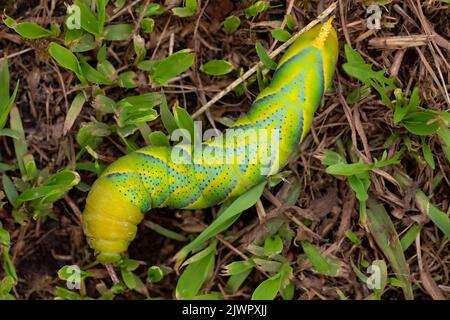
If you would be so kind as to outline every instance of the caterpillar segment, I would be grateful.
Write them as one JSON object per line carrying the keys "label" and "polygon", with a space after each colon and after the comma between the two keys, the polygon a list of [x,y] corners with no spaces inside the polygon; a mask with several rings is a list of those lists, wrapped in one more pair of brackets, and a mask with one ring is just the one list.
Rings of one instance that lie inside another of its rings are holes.
{"label": "caterpillar segment", "polygon": [[[310,129],[314,114],[332,80],[338,56],[338,40],[330,19],[327,23],[318,25],[302,35],[290,46],[279,62],[270,84],[259,94],[246,115],[237,120],[225,134],[223,139],[212,139],[202,143],[200,147],[200,159],[196,158],[189,145],[169,147],[145,147],[120,158],[110,165],[95,182],[87,198],[83,216],[83,228],[89,244],[96,252],[98,261],[106,263],[118,261],[136,235],[138,224],[142,221],[144,214],[151,209],[164,207],[184,209],[198,209],[210,207],[226,200],[240,195],[253,186],[281,169]],[[173,154],[178,156],[174,162]]]}

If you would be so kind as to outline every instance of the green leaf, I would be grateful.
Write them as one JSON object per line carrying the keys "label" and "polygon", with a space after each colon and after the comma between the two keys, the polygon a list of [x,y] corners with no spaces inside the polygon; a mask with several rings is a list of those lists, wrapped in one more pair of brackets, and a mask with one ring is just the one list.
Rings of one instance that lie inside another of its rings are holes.
{"label": "green leaf", "polygon": [[389,282],[392,286],[401,288],[405,288],[405,284],[401,281],[395,277],[389,277]]}
{"label": "green leaf", "polygon": [[82,300],[84,299],[81,295],[77,293],[61,287],[56,287],[55,293],[56,299],[63,300]]}
{"label": "green leaf", "polygon": [[82,59],[80,63],[80,67],[83,77],[87,79],[88,81],[92,83],[106,85],[110,85],[112,82],[102,73],[98,71],[93,67],[84,59]]}
{"label": "green leaf", "polygon": [[360,244],[361,242],[361,240],[359,238],[352,230],[348,229],[345,233],[346,237],[353,243],[356,244]]}
{"label": "green leaf", "polygon": [[396,88],[393,79],[384,77],[385,70],[379,71],[373,71],[371,64],[366,64],[364,60],[360,54],[355,50],[346,44],[344,48],[347,61],[342,67],[347,74],[359,80],[363,83],[374,88],[379,93],[384,104],[391,108],[394,106],[388,96],[388,91]]}
{"label": "green leaf", "polygon": [[72,71],[80,77],[81,73],[81,69],[80,64],[77,58],[71,51],[64,47],[54,42],[51,42],[49,48],[49,52],[52,57],[63,67]]}
{"label": "green leaf", "polygon": [[290,15],[285,15],[285,19],[286,25],[291,31],[296,29],[297,27],[297,23],[295,19],[292,14],[288,14]]}
{"label": "green leaf", "polygon": [[162,92],[162,101],[160,105],[160,115],[164,126],[170,135],[172,132],[178,128],[178,126],[175,119],[173,115],[170,111],[167,102],[164,92]]}
{"label": "green leaf", "polygon": [[176,255],[177,265],[180,265],[186,256],[194,249],[198,247],[206,241],[221,232],[225,230],[237,220],[243,211],[253,206],[261,196],[266,183],[265,181],[259,184],[258,184],[240,196],[235,199],[229,200],[226,204],[228,205],[216,219],[196,238],[190,243],[181,249]]}
{"label": "green leaf", "polygon": [[128,103],[121,103],[118,111],[119,115],[119,123],[121,127],[126,127],[124,126],[135,124],[144,123],[155,120],[158,116],[157,112],[153,108],[143,105],[135,105]]}
{"label": "green leaf", "polygon": [[13,183],[9,177],[3,174],[2,179],[3,188],[10,203],[14,208],[18,208],[18,204],[17,200],[19,195]]}
{"label": "green leaf", "polygon": [[113,294],[121,294],[125,292],[126,291],[126,287],[121,283],[119,283],[114,285],[110,288],[110,289]]}
{"label": "green leaf", "polygon": [[182,273],[178,280],[175,293],[177,299],[190,299],[197,295],[205,281],[209,278],[213,270],[215,258],[214,253],[215,247],[217,242],[213,241],[207,248],[202,251],[208,252],[202,258],[191,263],[190,263]]}
{"label": "green leaf", "polygon": [[383,290],[384,290],[386,286],[388,281],[387,276],[387,266],[385,261],[383,260],[374,260],[370,266],[369,267],[371,272],[372,270],[372,275],[367,279],[366,284],[371,285],[372,287],[379,296]]}
{"label": "green leaf", "polygon": [[177,7],[172,9],[172,12],[175,13],[173,14],[182,18],[187,17],[189,17],[195,14],[197,9],[197,0],[185,0],[185,6],[183,7]]}
{"label": "green leaf", "polygon": [[155,23],[155,22],[153,19],[149,18],[145,18],[141,20],[140,26],[145,33],[150,33],[154,31]]}
{"label": "green leaf", "polygon": [[14,283],[14,279],[10,276],[5,276],[0,282],[0,299],[2,299],[3,300],[6,295],[12,290]]}
{"label": "green leaf", "polygon": [[106,20],[106,7],[109,1],[110,0],[96,0],[96,8],[98,15],[98,33],[100,34],[103,32],[104,28],[104,24]]}
{"label": "green leaf", "polygon": [[10,245],[10,234],[4,229],[3,229],[0,224],[0,245],[3,246],[9,247]]}
{"label": "green leaf", "polygon": [[256,51],[258,55],[258,56],[265,66],[267,68],[271,70],[275,70],[277,67],[277,66],[276,62],[271,59],[266,52],[263,46],[258,42],[257,42],[255,46],[256,47]]}
{"label": "green leaf", "polygon": [[116,105],[115,101],[108,97],[104,95],[98,94],[100,95],[95,96],[92,106],[97,110],[104,113],[114,113],[114,109]]}
{"label": "green leaf", "polygon": [[440,111],[442,112],[437,111],[437,112],[440,116],[440,118],[447,127],[450,126],[450,112],[446,111]]}
{"label": "green leaf", "polygon": [[17,23],[15,20],[8,16],[7,15],[3,22],[10,28],[16,32],[23,37],[29,39],[39,39],[52,36],[58,36],[55,32],[46,29],[34,23],[29,22]]}
{"label": "green leaf", "polygon": [[9,255],[9,249],[8,247],[4,247],[2,250],[3,269],[6,275],[10,276],[14,280],[14,284],[18,282],[18,278],[16,270],[13,264]]}
{"label": "green leaf", "polygon": [[431,203],[426,195],[420,190],[418,190],[415,195],[416,203],[420,211],[428,216],[433,223],[450,239],[450,219],[448,215],[444,212],[439,209]]}
{"label": "green leaf", "polygon": [[[28,176],[29,170],[26,169],[31,166],[36,167],[32,158],[32,156],[30,153],[30,157],[27,157],[28,151],[27,144],[25,139],[25,135],[19,110],[15,105],[11,110],[10,115],[10,128],[18,133],[19,137],[13,140],[16,158],[17,159],[22,176],[29,179],[33,177]],[[35,172],[32,172],[34,177]]]}
{"label": "green leaf", "polygon": [[196,13],[188,8],[184,7],[177,7],[172,9],[173,14],[181,18],[189,17],[194,15]]}
{"label": "green leaf", "polygon": [[80,180],[80,177],[78,173],[74,171],[65,169],[56,173],[45,181],[43,185],[46,186],[58,186],[68,188],[70,188],[78,184]]}
{"label": "green leaf", "polygon": [[260,269],[266,272],[270,273],[279,272],[283,264],[281,262],[270,260],[263,258],[253,258],[253,260],[259,268]]}
{"label": "green leaf", "polygon": [[68,46],[69,46],[74,42],[78,41],[82,36],[88,34],[93,38],[93,37],[91,34],[87,33],[82,29],[78,29],[74,28],[76,29],[67,29],[65,32],[64,39],[64,43]]}
{"label": "green leaf", "polygon": [[346,164],[346,162],[345,158],[338,153],[327,149],[325,149],[324,152],[324,156],[320,159],[323,165],[329,166],[337,164]]}
{"label": "green leaf", "polygon": [[209,75],[215,75],[215,76],[228,74],[229,73],[233,70],[233,66],[230,62],[223,60],[211,60],[206,63],[202,65],[201,64],[200,70],[205,73]]}
{"label": "green leaf", "polygon": [[288,31],[281,29],[276,29],[271,31],[272,37],[281,42],[285,42],[291,38],[292,36]]}
{"label": "green leaf", "polygon": [[133,289],[137,288],[138,284],[140,280],[133,272],[126,269],[126,268],[122,268],[120,269],[121,273],[121,276],[125,284],[129,289]]}
{"label": "green leaf", "polygon": [[63,130],[63,134],[66,135],[73,125],[76,119],[80,113],[83,106],[86,100],[86,99],[83,93],[78,93],[72,102],[65,119]]}
{"label": "green leaf", "polygon": [[139,70],[146,71],[151,73],[153,72],[155,67],[158,63],[160,61],[150,60],[145,60],[140,62],[139,62],[137,66]]}
{"label": "green leaf", "polygon": [[145,221],[144,224],[145,226],[162,235],[170,239],[183,242],[187,240],[185,236],[181,234],[168,229],[161,226],[151,221]]}
{"label": "green leaf", "polygon": [[243,261],[236,261],[229,264],[224,267],[224,274],[227,275],[231,275],[229,276],[240,274],[249,270],[253,269],[255,265],[254,261],[251,259]]}
{"label": "green leaf", "polygon": [[106,27],[104,31],[105,35],[105,40],[112,41],[122,41],[129,40],[131,37],[134,31],[134,26],[131,24],[116,24],[114,25],[110,25]]}
{"label": "green leaf", "polygon": [[418,87],[415,87],[411,95],[409,102],[406,106],[401,106],[405,104],[400,97],[401,91],[399,88],[395,89],[394,93],[397,98],[396,104],[395,106],[393,120],[395,124],[399,123],[401,121],[411,112],[416,111],[420,103],[419,96],[419,92]]}
{"label": "green leaf", "polygon": [[373,237],[394,270],[397,276],[405,285],[403,292],[406,299],[411,300],[413,299],[413,294],[411,284],[409,280],[410,278],[410,273],[408,264],[405,258],[399,237],[391,220],[383,205],[370,198],[368,202],[369,209],[367,209],[367,225]]}
{"label": "green leaf", "polygon": [[[364,283],[365,284],[367,284],[368,276],[367,276],[362,272],[358,269],[358,268],[354,263],[352,259],[350,259],[350,264],[353,271],[360,281]],[[361,265],[363,265],[362,262]]]}
{"label": "green leaf", "polygon": [[97,64],[97,70],[105,77],[110,81],[112,82],[113,81],[117,78],[117,72],[112,63],[107,60],[102,60],[104,61],[99,61]]}
{"label": "green leaf", "polygon": [[435,163],[433,155],[430,147],[423,137],[422,138],[422,150],[424,158],[427,163],[431,168],[433,171],[435,168]]}
{"label": "green leaf", "polygon": [[[158,15],[162,15],[165,11],[165,10],[164,6],[158,3],[150,3],[147,8],[145,14],[144,12],[144,17],[148,17]],[[139,8],[140,10],[137,12],[142,13],[142,10],[144,10],[144,5]]]}
{"label": "green leaf", "polygon": [[201,260],[207,256],[215,252],[216,243],[217,241],[215,240],[207,247],[203,250],[197,253],[185,261],[181,266],[182,267],[197,262]]}
{"label": "green leaf", "polygon": [[280,273],[277,274],[267,279],[260,283],[253,293],[251,299],[252,300],[273,300],[276,296],[279,290],[280,290],[282,278]]}
{"label": "green leaf", "polygon": [[138,87],[135,81],[136,73],[133,71],[127,71],[119,74],[118,79],[118,83],[120,87],[124,88],[128,88],[130,89]]}
{"label": "green leaf", "polygon": [[231,15],[226,18],[224,22],[224,30],[229,33],[234,33],[239,27],[241,23],[240,19],[237,17],[233,15]]}
{"label": "green leaf", "polygon": [[270,6],[268,2],[269,1],[256,1],[255,3],[244,10],[244,12],[247,18],[254,17],[255,17],[259,14],[264,12],[271,7]]}
{"label": "green leaf", "polygon": [[291,300],[294,298],[295,292],[295,287],[294,283],[290,282],[285,288],[281,288],[280,294],[281,293],[283,299],[286,300]]}
{"label": "green leaf", "polygon": [[[64,193],[63,189],[58,187],[59,186],[39,186],[41,187],[36,187],[28,189],[21,193],[18,199],[19,204],[21,204],[25,202],[35,200],[41,198],[45,198],[49,197],[53,200],[57,201],[56,200],[64,195]],[[48,201],[48,203],[54,202],[52,201]]]}
{"label": "green leaf", "polygon": [[267,237],[264,243],[264,255],[271,257],[276,255],[282,252],[283,248],[283,242],[281,238],[277,233],[276,235]]}
{"label": "green leaf", "polygon": [[338,175],[349,176],[356,175],[362,173],[364,173],[369,171],[374,167],[371,165],[366,164],[361,161],[360,162],[351,164],[341,163],[331,165],[325,170],[329,174]]}
{"label": "green leaf", "polygon": [[448,128],[443,126],[442,125],[438,131],[439,138],[443,140],[442,147],[444,153],[449,163],[450,163],[450,128]]}
{"label": "green leaf", "polygon": [[0,130],[4,127],[7,121],[8,116],[14,103],[18,90],[19,86],[19,82],[17,82],[13,93],[11,97],[9,97],[9,76],[8,63],[6,59],[0,59],[0,118]]}
{"label": "green leaf", "polygon": [[151,145],[156,146],[162,146],[166,147],[170,146],[169,140],[165,134],[163,132],[159,131],[155,131],[150,134],[149,138]]}
{"label": "green leaf", "polygon": [[[9,100],[10,75],[9,70],[9,66],[8,61],[6,58],[2,58],[1,60],[0,58],[0,107],[0,119],[4,120],[5,121],[6,118],[9,113],[9,110],[6,114],[6,116],[3,114],[5,106],[5,101]],[[1,121],[0,122],[0,128],[4,127],[4,122]],[[2,126],[1,124],[2,122],[3,124]]]}
{"label": "green leaf", "polygon": [[123,8],[126,2],[126,0],[114,0],[114,5],[116,10],[119,10]]}
{"label": "green leaf", "polygon": [[221,292],[212,292],[210,293],[205,294],[201,295],[197,295],[197,296],[190,298],[193,300],[222,300],[223,298],[223,296]]}
{"label": "green leaf", "polygon": [[436,132],[439,128],[439,123],[440,122],[436,121],[429,123],[432,120],[436,119],[436,115],[434,113],[427,111],[418,111],[407,114],[409,115],[403,119],[402,123],[408,131],[414,134],[422,136],[428,136]]}
{"label": "green leaf", "polygon": [[197,9],[198,3],[197,5],[197,0],[185,0],[185,7],[195,12]]}
{"label": "green leaf", "polygon": [[[0,172],[12,171],[17,170],[18,166],[14,164],[9,164],[0,162]],[[0,207],[1,209],[1,204]]]}
{"label": "green leaf", "polygon": [[125,98],[121,100],[117,103],[117,106],[120,106],[124,104],[130,104],[136,106],[151,108],[155,107],[156,106],[161,103],[162,97],[160,93],[154,92],[144,94],[135,96],[130,96]]}
{"label": "green leaf", "polygon": [[107,48],[106,43],[99,48],[99,49],[97,53],[97,59],[98,63],[100,63],[106,61],[107,57]]}
{"label": "green leaf", "polygon": [[120,263],[120,267],[129,271],[133,271],[137,269],[141,264],[145,264],[143,262],[138,260],[132,259],[122,259]]}
{"label": "green leaf", "polygon": [[348,179],[350,186],[355,193],[358,200],[363,202],[367,200],[368,198],[368,189],[370,185],[370,178],[369,174],[366,173],[364,177],[354,176],[349,176]]}
{"label": "green leaf", "polygon": [[262,72],[260,67],[258,65],[257,70],[257,74],[256,74],[258,85],[259,91],[263,91],[268,85],[268,83],[265,78]]}
{"label": "green leaf", "polygon": [[320,273],[332,276],[336,276],[340,264],[335,263],[331,263],[331,260],[323,257],[317,249],[310,243],[306,241],[302,241],[301,244],[304,251],[308,259],[311,263],[316,271]]}
{"label": "green leaf", "polygon": [[92,35],[88,33],[85,33],[78,39],[72,42],[66,42],[72,52],[75,52],[80,53],[90,51],[96,48],[98,44],[97,43]]}
{"label": "green leaf", "polygon": [[185,108],[177,107],[174,109],[174,118],[178,128],[187,130],[189,132],[191,141],[193,140],[194,134],[194,122],[192,118]]}
{"label": "green leaf", "polygon": [[79,145],[83,148],[89,147],[94,150],[101,142],[103,137],[110,136],[111,132],[108,125],[104,123],[98,122],[94,122],[96,123],[91,122],[82,126],[79,130],[76,136],[76,140]]}
{"label": "green leaf", "polygon": [[92,276],[90,273],[79,269],[74,269],[74,267],[70,265],[66,265],[61,268],[57,272],[59,279],[66,281],[72,278],[73,277],[75,272],[80,276],[80,280],[82,280]]}
{"label": "green leaf", "polygon": [[150,75],[152,81],[160,85],[167,85],[169,80],[177,76],[185,71],[191,67],[194,61],[195,54],[190,52],[190,50],[186,49],[185,50],[181,50],[165,58],[160,61],[155,65],[153,70]]}
{"label": "green leaf", "polygon": [[151,266],[147,271],[147,282],[154,283],[160,282],[163,278],[164,274],[162,270],[159,266]]}
{"label": "green leaf", "polygon": [[402,237],[400,240],[403,251],[406,251],[414,242],[417,236],[420,232],[422,228],[422,226],[415,224],[402,236]]}
{"label": "green leaf", "polygon": [[160,103],[161,103],[161,94],[154,92],[149,93],[137,96],[131,96],[123,99],[119,101],[116,105],[117,106],[116,110],[119,116],[119,124],[123,127],[127,125],[134,124],[144,123],[156,119],[158,115],[154,107]]}
{"label": "green leaf", "polygon": [[73,4],[77,5],[80,11],[80,24],[83,29],[90,33],[94,35],[98,35],[99,33],[99,29],[101,29],[101,27],[99,27],[99,22],[98,18],[95,13],[91,11],[91,10],[87,4],[81,0],[76,0]]}
{"label": "green leaf", "polygon": [[253,269],[254,268],[250,268],[245,271],[231,276],[230,276],[227,282],[227,289],[228,289],[233,293],[237,292],[243,283],[247,278],[250,274]]}
{"label": "green leaf", "polygon": [[136,54],[136,58],[134,62],[136,64],[137,64],[142,61],[145,57],[147,53],[147,51],[145,45],[145,40],[139,35],[134,35],[133,38],[133,44],[134,50]]}

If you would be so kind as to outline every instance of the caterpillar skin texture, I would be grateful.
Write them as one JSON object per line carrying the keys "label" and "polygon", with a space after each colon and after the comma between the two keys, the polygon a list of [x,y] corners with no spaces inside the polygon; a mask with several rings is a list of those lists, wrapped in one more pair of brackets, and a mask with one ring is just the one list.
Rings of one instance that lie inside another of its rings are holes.
{"label": "caterpillar skin texture", "polygon": [[[189,150],[184,153],[186,163],[174,163],[171,157],[172,147],[146,147],[122,157],[110,165],[94,183],[87,198],[83,218],[83,228],[89,244],[96,251],[98,260],[102,262],[113,262],[118,260],[136,235],[137,227],[146,212],[153,208],[162,207],[192,209],[206,208],[240,195],[267,177],[260,172],[265,164],[254,162],[245,150],[264,151],[270,149],[272,142],[262,143],[249,136],[244,144],[218,142],[214,139],[202,143],[202,148],[220,150],[227,148],[236,151],[237,162],[229,164],[214,158],[214,154],[199,164],[191,160]],[[336,34],[329,19],[327,23],[318,25],[305,33],[290,46],[279,62],[270,85],[259,94],[247,114],[236,121],[232,128],[241,130],[244,135],[251,130],[266,129],[270,132],[278,133],[279,138],[277,142],[278,150],[276,157],[272,154],[268,165],[270,174],[275,173],[287,163],[289,157],[298,146],[307,133],[311,125],[314,113],[331,82],[338,56],[338,43]]]}

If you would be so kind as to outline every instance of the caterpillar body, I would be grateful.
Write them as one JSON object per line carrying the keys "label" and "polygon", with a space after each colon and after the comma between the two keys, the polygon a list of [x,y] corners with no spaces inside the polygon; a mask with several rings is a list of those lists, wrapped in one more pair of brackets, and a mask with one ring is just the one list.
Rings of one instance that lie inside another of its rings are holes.
{"label": "caterpillar body", "polygon": [[[231,128],[239,131],[238,136],[245,136],[244,143],[238,143],[233,139],[212,139],[200,144],[203,154],[202,161],[193,161],[190,148],[181,148],[181,161],[173,161],[173,147],[145,147],[120,158],[110,165],[94,183],[86,200],[86,206],[82,217],[83,229],[90,247],[96,250],[97,258],[100,262],[113,262],[118,260],[136,235],[137,226],[143,218],[143,214],[154,208],[162,207],[196,209],[209,207],[241,194],[259,182],[263,181],[267,175],[274,174],[287,163],[289,157],[298,146],[307,133],[311,125],[314,113],[331,82],[337,61],[338,51],[338,40],[330,21],[318,25],[302,35],[290,46],[279,62],[270,84],[257,97],[247,114],[235,122]],[[230,149],[235,161],[220,161],[224,158],[216,155],[229,154]],[[259,154],[268,150],[268,161],[260,161]],[[249,134],[253,132],[264,132],[262,140],[260,135]]]}

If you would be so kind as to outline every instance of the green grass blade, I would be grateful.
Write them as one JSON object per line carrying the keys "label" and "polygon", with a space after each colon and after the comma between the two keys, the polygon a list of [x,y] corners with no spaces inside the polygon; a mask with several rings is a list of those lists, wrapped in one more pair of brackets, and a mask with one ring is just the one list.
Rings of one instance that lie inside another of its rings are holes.
{"label": "green grass blade", "polygon": [[13,140],[15,152],[16,156],[22,176],[26,176],[27,173],[23,159],[28,152],[26,140],[21,118],[19,111],[17,107],[13,107],[11,110],[10,119],[10,127],[20,135],[20,138]]}
{"label": "green grass blade", "polygon": [[253,206],[261,196],[266,184],[265,181],[255,186],[239,197],[234,200],[218,217],[215,221],[214,221],[194,240],[183,248],[176,254],[175,259],[177,260],[176,267],[180,265],[188,254],[194,249],[209,239],[228,228],[233,223],[234,223],[243,211]]}
{"label": "green grass blade", "polygon": [[404,234],[400,240],[403,250],[406,251],[412,244],[415,240],[417,236],[420,232],[422,228],[422,226],[414,224],[405,234]]}
{"label": "green grass blade", "polygon": [[64,123],[63,132],[64,136],[69,131],[75,122],[76,119],[80,113],[84,104],[86,100],[86,99],[83,93],[78,93],[72,102],[72,103],[69,109]]}
{"label": "green grass blade", "polygon": [[367,225],[373,237],[380,248],[389,261],[399,280],[405,284],[405,285],[402,289],[407,300],[413,300],[413,294],[410,279],[410,273],[409,266],[406,261],[398,235],[390,218],[386,210],[383,205],[370,198],[369,197],[368,204],[369,208],[367,210]]}
{"label": "green grass blade", "polygon": [[185,236],[181,234],[168,229],[161,226],[151,221],[145,221],[144,224],[145,226],[162,235],[166,237],[177,241],[181,241],[182,242],[187,240]]}
{"label": "green grass blade", "polygon": [[426,195],[425,195],[421,190],[417,191],[415,196],[417,205],[420,211],[428,216],[439,229],[450,239],[450,219],[447,214],[440,210],[431,203]]}
{"label": "green grass blade", "polygon": [[209,252],[205,256],[198,260],[188,265],[181,275],[177,283],[176,290],[175,294],[177,299],[190,299],[197,295],[200,290],[202,286],[209,277],[214,268],[215,256],[214,252],[217,241],[213,241],[204,251]]}

